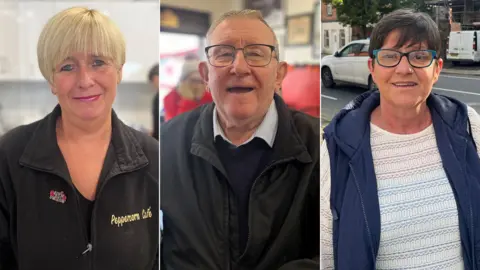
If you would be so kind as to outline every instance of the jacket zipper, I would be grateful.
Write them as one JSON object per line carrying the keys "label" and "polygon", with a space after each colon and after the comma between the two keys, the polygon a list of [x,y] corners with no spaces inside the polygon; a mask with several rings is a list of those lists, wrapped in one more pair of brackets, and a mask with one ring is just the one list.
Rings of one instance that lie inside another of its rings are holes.
{"label": "jacket zipper", "polygon": [[371,249],[371,253],[374,266],[375,267],[376,260],[374,250],[372,239],[371,231],[370,230],[367,217],[366,214],[365,207],[362,195],[361,196],[360,187],[358,181],[356,177],[355,172],[351,163],[349,161],[349,166],[352,173],[353,178],[356,186],[357,188],[358,194],[360,198],[361,205],[366,226],[368,237],[369,235],[369,240]]}
{"label": "jacket zipper", "polygon": [[[94,220],[96,216],[95,215],[96,204],[95,203],[92,210],[91,225],[91,241],[88,241],[87,228],[82,224],[80,230],[82,231],[82,235],[84,239],[87,244],[86,249],[76,258],[79,258],[86,255],[93,250],[93,243],[95,230],[93,225],[95,224]],[[75,195],[77,208],[77,216],[79,223],[84,224],[81,218],[79,210],[80,206],[79,197],[74,186],[72,182],[66,180],[60,175],[56,173],[22,163],[22,165],[38,171],[39,171],[55,175],[66,181],[72,190]],[[98,188],[98,193],[97,191],[95,202],[100,196],[100,194],[107,182],[109,180],[119,175],[132,172],[143,168],[149,164],[144,164],[143,166],[130,170],[120,172],[112,175],[106,178],[103,182]],[[93,254],[92,252],[92,257],[89,258],[90,269],[93,270],[94,266]]]}
{"label": "jacket zipper", "polygon": [[[227,185],[226,189],[227,193],[227,214],[226,223],[226,227],[228,231],[228,239],[230,239],[230,233],[231,235],[230,228],[230,224],[229,226],[230,220],[229,222],[230,212],[230,193]],[[232,256],[231,253],[229,245],[226,253],[228,257],[227,260],[227,270],[232,270],[231,259]],[[225,188],[225,185],[224,186]]]}
{"label": "jacket zipper", "polygon": [[474,230],[473,213],[472,205],[470,202],[470,209],[471,227],[471,237],[472,255],[472,259],[473,269],[477,269],[476,264],[476,253],[475,249],[474,234]]}
{"label": "jacket zipper", "polygon": [[[90,224],[91,228],[91,232],[90,239],[92,244],[90,244],[90,250],[92,249],[92,245],[94,241],[95,237],[95,232],[94,228],[96,217],[96,215],[97,203],[94,203],[91,216],[91,220]],[[95,202],[97,201],[100,196],[100,194],[108,179],[112,178],[111,177],[109,178],[104,180],[102,184],[98,187],[98,191],[95,196]],[[94,255],[92,252],[92,258],[90,261],[90,269],[94,270],[95,269],[94,264]]]}
{"label": "jacket zipper", "polygon": [[[81,225],[82,234],[86,244],[87,242],[86,248],[77,258],[88,255],[88,253],[92,251],[93,246],[91,242],[93,242],[94,241],[89,241],[87,233],[87,229],[85,225],[85,223],[82,219],[80,215],[80,199],[74,186],[69,181],[69,184],[73,190],[75,195],[75,199],[77,207],[77,217]],[[90,266],[90,270],[92,263],[92,259],[88,257],[88,263]],[[89,239],[92,240],[94,239]]]}
{"label": "jacket zipper", "polygon": [[[123,174],[132,172],[143,168],[149,164],[146,164],[142,166],[131,170],[119,172],[111,175],[108,175],[98,188],[98,190],[95,197],[95,202],[100,198],[100,195],[107,182],[111,179],[118,176]],[[92,244],[88,244],[91,246],[87,246],[87,250],[83,252],[86,253],[88,249],[92,250],[93,246],[93,241],[95,237],[95,233],[94,226],[96,218],[95,211],[97,207],[97,203],[94,203],[92,211],[91,222],[91,240]],[[92,252],[92,257],[90,261],[90,269],[93,270],[95,269],[94,265],[94,261],[93,254]],[[115,162],[113,166],[115,166]]]}
{"label": "jacket zipper", "polygon": [[[473,211],[472,202],[470,198],[469,203],[470,216],[471,230],[471,239],[472,257],[472,265],[473,269],[477,269],[476,264],[476,257],[474,233],[474,226]],[[465,171],[464,174],[466,178],[467,176],[466,172]],[[469,143],[467,142],[466,142],[467,144]]]}
{"label": "jacket zipper", "polygon": [[249,246],[251,231],[250,233],[251,223],[251,219],[252,211],[250,211],[251,202],[251,198],[252,194],[257,182],[257,180],[263,176],[263,174],[275,166],[289,161],[295,159],[294,157],[291,157],[276,161],[267,166],[255,179],[250,190],[249,197],[249,214],[248,212],[249,217],[248,224],[249,222],[249,227],[247,235],[247,240],[246,244],[245,249],[240,257],[240,258],[244,257],[247,252]]}
{"label": "jacket zipper", "polygon": [[[474,232],[473,211],[472,202],[470,198],[469,200],[469,207],[470,225],[471,229],[470,234],[471,245],[471,249],[472,259],[471,257],[472,263],[471,261],[472,266],[472,270],[476,270],[476,258],[475,245]],[[460,169],[465,177],[467,177],[467,173],[466,172],[462,166],[460,166]],[[454,190],[455,189],[450,179],[448,179],[452,189]],[[468,141],[469,140],[465,139],[464,140],[467,148],[468,146]],[[455,153],[451,145],[450,146],[450,150],[454,153]],[[458,200],[456,196],[455,198],[458,204]],[[455,191],[454,193],[455,196]]]}
{"label": "jacket zipper", "polygon": [[[32,169],[50,174],[57,176],[66,181],[75,195],[76,208],[76,214],[78,221],[78,222],[83,225],[80,225],[80,230],[85,242],[86,244],[87,242],[86,248],[78,257],[77,255],[77,259],[83,256],[92,251],[93,246],[92,245],[88,240],[87,231],[86,233],[86,228],[82,219],[80,216],[80,204],[78,195],[75,188],[71,182],[63,178],[60,174],[40,168],[35,167],[25,164],[22,163],[22,165]],[[89,260],[90,266],[92,262],[91,258],[90,257]]]}
{"label": "jacket zipper", "polygon": [[[472,269],[474,270],[478,269],[476,267],[476,257],[475,246],[474,231],[473,212],[472,202],[470,198],[469,200],[469,204],[470,224],[471,229],[470,236],[471,240],[472,258]],[[462,172],[465,177],[467,177],[467,174],[463,167],[461,167]],[[468,147],[468,140],[466,139],[464,139],[466,147]],[[451,144],[450,147],[451,151],[453,151]]]}

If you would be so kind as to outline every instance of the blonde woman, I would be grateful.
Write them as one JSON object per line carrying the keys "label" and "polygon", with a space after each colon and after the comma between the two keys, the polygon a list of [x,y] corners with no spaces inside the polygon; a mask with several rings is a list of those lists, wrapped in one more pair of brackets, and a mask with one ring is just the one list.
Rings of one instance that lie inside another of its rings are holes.
{"label": "blonde woman", "polygon": [[157,269],[158,245],[158,143],[152,138],[127,127],[116,115],[112,109],[117,87],[122,77],[122,67],[125,62],[125,42],[121,32],[109,18],[95,10],[77,7],[65,10],[52,17],[45,26],[39,38],[37,50],[38,62],[41,72],[50,85],[52,93],[58,98],[58,104],[48,116],[34,123],[16,128],[2,137],[0,143],[0,269],[130,269]]}

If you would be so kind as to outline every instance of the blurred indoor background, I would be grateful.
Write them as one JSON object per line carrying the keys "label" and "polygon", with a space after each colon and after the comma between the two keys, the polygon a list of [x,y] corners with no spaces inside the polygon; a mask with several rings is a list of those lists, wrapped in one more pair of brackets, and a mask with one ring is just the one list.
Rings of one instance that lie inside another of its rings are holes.
{"label": "blurred indoor background", "polygon": [[282,93],[286,102],[293,107],[319,117],[320,83],[319,65],[320,53],[320,0],[217,0],[203,1],[181,0],[161,0],[160,66],[160,108],[163,108],[163,99],[177,84],[181,75],[182,67],[186,57],[196,57],[205,61],[205,36],[211,23],[218,19],[225,12],[247,8],[260,10],[276,34],[279,41],[280,58],[290,64],[290,71],[284,82]]}

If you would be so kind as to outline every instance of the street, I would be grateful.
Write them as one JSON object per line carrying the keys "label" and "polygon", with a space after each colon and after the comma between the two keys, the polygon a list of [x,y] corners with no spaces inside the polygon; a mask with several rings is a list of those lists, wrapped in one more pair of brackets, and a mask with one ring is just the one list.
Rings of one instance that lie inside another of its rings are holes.
{"label": "street", "polygon": [[[439,80],[432,90],[437,93],[450,96],[468,104],[480,113],[480,76],[447,75],[446,74],[440,76]],[[336,114],[340,110],[350,101],[357,96],[367,90],[366,89],[344,85],[338,85],[334,88],[325,88],[322,84],[321,93],[321,117],[324,122],[331,120],[332,116]]]}

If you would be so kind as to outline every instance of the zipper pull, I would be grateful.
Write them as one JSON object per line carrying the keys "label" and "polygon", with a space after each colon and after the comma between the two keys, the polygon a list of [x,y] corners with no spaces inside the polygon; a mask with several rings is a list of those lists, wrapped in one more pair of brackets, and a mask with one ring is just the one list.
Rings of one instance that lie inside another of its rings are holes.
{"label": "zipper pull", "polygon": [[87,244],[87,249],[81,253],[83,254],[81,255],[84,255],[92,250],[92,244],[90,243]]}

